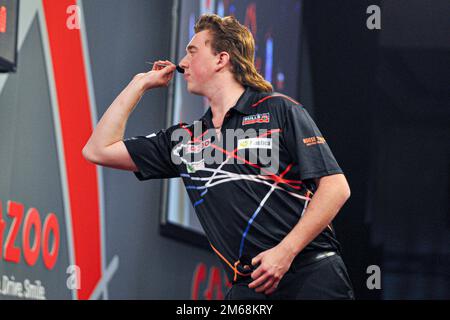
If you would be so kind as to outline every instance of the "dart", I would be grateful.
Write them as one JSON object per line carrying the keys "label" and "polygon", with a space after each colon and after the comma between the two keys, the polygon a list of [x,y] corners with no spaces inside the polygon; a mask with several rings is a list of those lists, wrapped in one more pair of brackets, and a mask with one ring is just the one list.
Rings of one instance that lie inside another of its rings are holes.
{"label": "dart", "polygon": [[[182,68],[178,65],[177,64],[176,69],[178,72],[183,74],[184,73],[184,69]],[[164,67],[168,66],[168,65],[160,63],[157,63],[155,64],[160,67]],[[155,63],[151,62],[146,62],[147,64],[154,65]]]}

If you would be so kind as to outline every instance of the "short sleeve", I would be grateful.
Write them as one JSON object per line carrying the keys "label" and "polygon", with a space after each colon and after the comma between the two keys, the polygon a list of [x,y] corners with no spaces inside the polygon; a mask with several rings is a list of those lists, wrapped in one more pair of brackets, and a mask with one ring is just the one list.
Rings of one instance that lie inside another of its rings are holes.
{"label": "short sleeve", "polygon": [[289,152],[293,159],[299,165],[300,177],[301,180],[311,179],[334,174],[343,173],[331,151],[325,139],[322,135],[312,118],[304,107],[298,105],[288,107],[287,118],[283,129],[285,142]]}
{"label": "short sleeve", "polygon": [[123,140],[124,143],[131,157],[139,170],[133,173],[140,180],[168,178],[179,177],[179,172],[176,165],[172,162],[171,155],[172,144],[171,141],[171,136],[172,128],[169,128],[150,135],[133,137]]}

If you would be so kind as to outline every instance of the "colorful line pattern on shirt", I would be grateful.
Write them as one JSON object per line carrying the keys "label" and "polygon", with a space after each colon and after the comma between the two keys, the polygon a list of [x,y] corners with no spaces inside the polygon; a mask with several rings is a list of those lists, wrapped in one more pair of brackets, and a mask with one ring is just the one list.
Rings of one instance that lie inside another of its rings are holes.
{"label": "colorful line pattern on shirt", "polygon": [[[276,190],[280,190],[300,200],[304,200],[304,207],[301,214],[302,216],[313,194],[309,189],[304,196],[290,191],[282,186],[287,185],[293,189],[300,190],[303,183],[301,180],[290,180],[283,178],[291,169],[293,164],[289,164],[285,170],[279,175],[273,174],[256,164],[248,161],[237,155],[238,147],[232,151],[227,151],[212,142],[209,146],[223,153],[228,157],[215,169],[205,167],[197,170],[197,172],[208,172],[212,174],[208,177],[196,177],[189,174],[183,173],[179,176],[195,181],[200,181],[206,183],[202,186],[187,184],[184,186],[189,190],[199,190],[201,199],[197,201],[193,204],[194,208],[203,203],[204,203],[204,197],[207,193],[209,188],[225,183],[242,180],[252,181],[252,182],[264,184],[270,187],[269,191],[265,195],[248,221],[247,226],[242,235],[239,251],[239,258],[243,256],[245,240],[253,222],[258,215],[272,193]],[[258,168],[268,174],[264,175],[240,174],[224,170],[223,167],[232,157],[244,161],[245,164]],[[236,278],[237,274],[242,275],[250,275],[238,273],[237,266],[240,262],[239,260],[235,262],[234,266],[227,260],[223,256],[211,243],[213,249],[233,270]],[[186,145],[182,144],[173,150],[174,154],[180,158],[186,165],[191,164],[195,164],[199,162],[189,162],[179,155],[179,151],[183,150]],[[267,136],[282,130],[280,129],[274,129],[260,135],[256,138]],[[202,135],[197,138],[193,138],[191,142],[201,142],[200,138],[204,136],[207,130]],[[189,133],[192,138],[193,134],[186,126],[182,127]]]}

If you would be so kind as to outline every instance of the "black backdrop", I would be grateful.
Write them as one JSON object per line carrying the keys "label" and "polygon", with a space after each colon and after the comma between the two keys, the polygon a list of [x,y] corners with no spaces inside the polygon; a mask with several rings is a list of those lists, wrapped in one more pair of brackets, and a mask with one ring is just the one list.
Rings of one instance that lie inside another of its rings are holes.
{"label": "black backdrop", "polygon": [[[350,183],[352,195],[336,219],[338,236],[343,246],[343,252],[358,298],[369,299],[399,299],[450,298],[449,246],[450,242],[449,193],[449,121],[450,117],[449,82],[445,70],[450,70],[449,36],[442,29],[450,30],[445,14],[450,6],[443,1],[428,3],[415,1],[394,5],[387,1],[320,1],[306,0],[304,11],[305,25],[310,44],[316,120],[327,138]],[[366,267],[373,264],[381,266],[382,290],[368,290],[366,286]],[[381,6],[381,30],[370,30],[366,27],[367,7],[374,4]],[[421,17],[415,20],[410,17]]]}

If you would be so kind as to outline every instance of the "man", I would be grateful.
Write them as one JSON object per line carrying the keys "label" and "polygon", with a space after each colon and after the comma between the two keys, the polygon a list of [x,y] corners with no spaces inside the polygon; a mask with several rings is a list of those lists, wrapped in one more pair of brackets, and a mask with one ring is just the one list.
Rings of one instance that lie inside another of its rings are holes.
{"label": "man", "polygon": [[[199,135],[196,125],[179,124],[151,135],[123,139],[127,120],[140,98],[147,90],[167,86],[173,77],[176,66],[168,61],[157,61],[152,71],[136,75],[103,115],[83,151],[85,159],[100,165],[133,171],[139,180],[159,178],[182,177],[191,200],[213,250],[220,258],[233,285],[227,294],[228,299],[353,299],[353,290],[344,264],[339,254],[339,246],[331,222],[350,195],[349,186],[325,140],[305,109],[289,97],[272,93],[272,86],[257,73],[254,64],[254,40],[250,32],[233,17],[220,18],[216,15],[203,15],[196,23],[194,36],[187,47],[187,54],[179,64],[185,71],[188,92],[208,98],[210,108],[200,120],[201,130]],[[269,165],[260,158],[248,160],[257,151],[268,151]],[[213,155],[222,154],[225,159],[219,163],[208,162]],[[180,131],[189,134],[189,141],[179,141]],[[239,130],[245,135],[228,135]],[[257,134],[248,138],[248,129]],[[189,155],[198,156],[194,161]]]}

